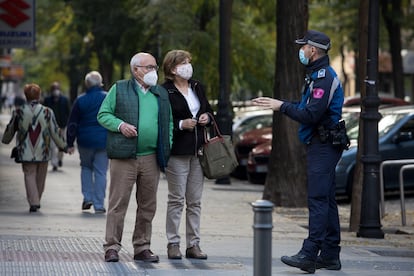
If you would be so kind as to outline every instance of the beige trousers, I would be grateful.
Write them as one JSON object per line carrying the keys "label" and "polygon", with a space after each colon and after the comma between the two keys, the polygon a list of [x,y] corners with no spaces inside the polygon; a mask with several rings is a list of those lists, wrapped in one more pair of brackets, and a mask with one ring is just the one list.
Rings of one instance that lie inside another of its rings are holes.
{"label": "beige trousers", "polygon": [[152,223],[156,210],[157,189],[159,181],[160,173],[155,154],[151,155],[141,156],[136,159],[110,159],[110,178],[109,197],[105,239],[104,250],[113,249],[119,251],[121,247],[122,236],[124,227],[124,221],[133,187],[136,186],[136,191],[135,195],[137,204],[135,225],[132,240],[135,255],[146,249],[150,249],[151,236],[152,232]]}
{"label": "beige trousers", "polygon": [[22,163],[22,169],[24,174],[24,178],[26,190],[27,199],[30,206],[35,205],[40,205],[41,196],[42,196],[45,186],[46,174],[47,176],[48,161],[44,162],[26,162]]}
{"label": "beige trousers", "polygon": [[203,187],[204,176],[197,156],[188,155],[186,156],[171,156],[166,171],[166,175],[168,183],[168,199],[166,223],[166,232],[168,243],[180,243],[179,227],[184,207],[186,204],[185,220],[186,218],[186,247],[188,248],[200,243],[200,228],[201,202]]}

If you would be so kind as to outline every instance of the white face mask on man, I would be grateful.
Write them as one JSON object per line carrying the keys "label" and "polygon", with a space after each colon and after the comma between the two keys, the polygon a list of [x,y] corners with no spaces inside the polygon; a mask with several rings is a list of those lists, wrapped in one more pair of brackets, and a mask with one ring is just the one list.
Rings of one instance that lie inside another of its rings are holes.
{"label": "white face mask on man", "polygon": [[143,79],[144,83],[150,86],[155,86],[157,84],[158,76],[156,71],[154,70],[152,70],[144,75]]}
{"label": "white face mask on man", "polygon": [[52,95],[55,97],[61,96],[60,95],[60,90],[59,89],[55,89],[52,91]]}
{"label": "white face mask on man", "polygon": [[191,64],[192,63],[185,63],[187,64],[183,64],[177,65],[176,70],[176,74],[182,78],[188,80],[192,77],[193,72],[193,68]]}

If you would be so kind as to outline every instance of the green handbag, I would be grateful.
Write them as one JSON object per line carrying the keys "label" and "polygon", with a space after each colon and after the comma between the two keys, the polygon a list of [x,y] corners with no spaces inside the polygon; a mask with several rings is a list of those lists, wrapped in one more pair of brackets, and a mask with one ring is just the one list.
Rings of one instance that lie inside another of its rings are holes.
{"label": "green handbag", "polygon": [[208,130],[206,126],[204,129],[204,142],[203,146],[199,149],[198,154],[199,160],[205,177],[212,179],[220,178],[229,175],[238,165],[238,163],[231,140],[231,137],[228,135],[222,135],[219,130],[213,116],[209,114],[212,121],[212,126],[214,131],[213,137],[208,138]]}

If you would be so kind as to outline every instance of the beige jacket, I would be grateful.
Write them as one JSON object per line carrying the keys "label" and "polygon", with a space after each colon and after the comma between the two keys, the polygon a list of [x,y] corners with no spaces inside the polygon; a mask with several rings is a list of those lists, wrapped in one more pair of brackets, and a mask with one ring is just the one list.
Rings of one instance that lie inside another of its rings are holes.
{"label": "beige jacket", "polygon": [[38,103],[34,104],[25,104],[22,106],[17,108],[13,111],[11,119],[6,128],[1,142],[7,144],[11,142],[17,131],[16,140],[18,151],[19,161],[26,162],[40,162],[49,161],[51,157],[51,149],[50,147],[51,139],[55,142],[59,149],[66,151],[67,149],[67,145],[61,132],[57,124],[53,111],[49,108]]}

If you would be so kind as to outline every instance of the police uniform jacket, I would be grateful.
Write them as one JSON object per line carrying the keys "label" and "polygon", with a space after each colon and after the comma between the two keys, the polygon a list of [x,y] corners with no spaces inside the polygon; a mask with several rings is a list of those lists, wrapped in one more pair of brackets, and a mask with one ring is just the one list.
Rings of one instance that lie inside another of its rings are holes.
{"label": "police uniform jacket", "polygon": [[307,72],[304,86],[302,92],[302,98],[300,102],[284,102],[279,110],[292,119],[300,123],[299,134],[299,138],[304,144],[309,144],[312,138],[317,132],[318,127],[322,126],[326,129],[334,129],[337,125],[341,117],[344,98],[342,87],[338,77],[333,69],[329,64],[329,56],[326,55],[311,63],[306,66]]}

